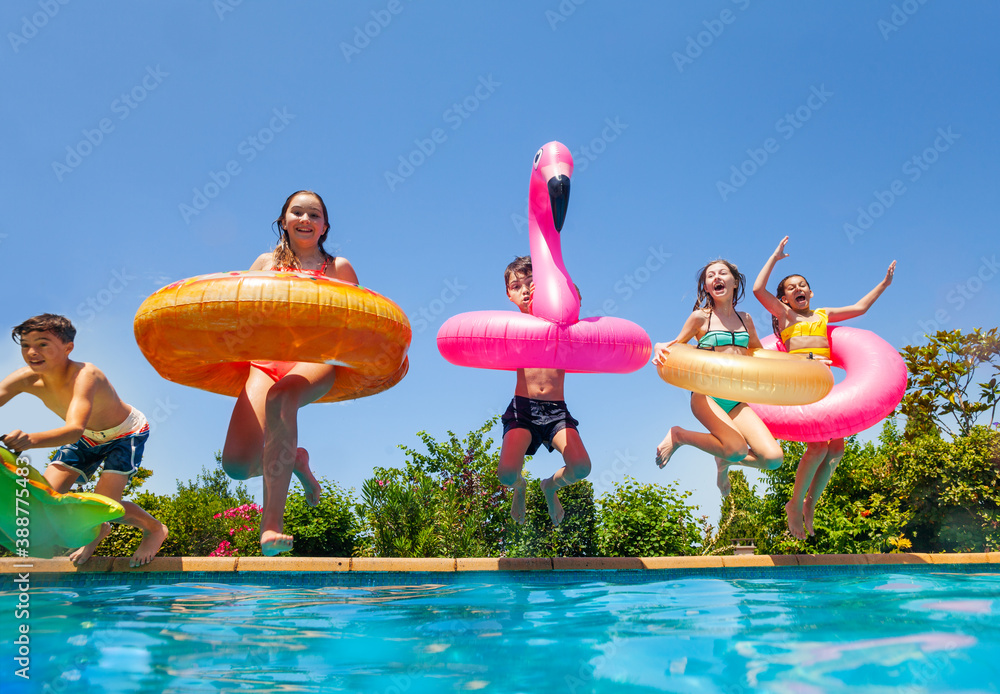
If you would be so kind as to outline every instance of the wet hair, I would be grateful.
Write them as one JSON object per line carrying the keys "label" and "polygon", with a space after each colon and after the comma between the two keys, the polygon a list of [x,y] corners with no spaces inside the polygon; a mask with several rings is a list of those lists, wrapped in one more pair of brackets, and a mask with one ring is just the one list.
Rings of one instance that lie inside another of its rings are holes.
{"label": "wet hair", "polygon": [[64,343],[71,343],[75,340],[76,329],[68,319],[61,315],[45,313],[28,319],[12,329],[12,338],[14,342],[20,345],[23,337],[32,332],[50,332]]}
{"label": "wet hair", "polygon": [[[811,289],[811,287],[807,279],[802,275],[797,273],[788,275],[781,280],[778,285],[776,291],[776,297],[780,302],[784,298],[785,284],[789,279],[795,277],[802,277],[802,279],[806,281],[806,285]],[[779,329],[778,317],[772,315],[772,329],[779,341],[782,341]]]}
{"label": "wet hair", "polygon": [[327,261],[334,258],[323,248],[323,243],[326,239],[330,228],[329,217],[325,203],[319,194],[308,190],[301,190],[293,193],[286,199],[279,216],[271,225],[277,225],[277,232],[279,236],[279,240],[273,251],[273,263],[275,268],[297,268],[301,267],[298,259],[291,247],[287,230],[284,227],[284,219],[291,202],[294,197],[301,194],[307,194],[315,197],[321,206],[324,218],[324,232],[319,241],[319,249]]}
{"label": "wet hair", "polygon": [[732,303],[734,308],[743,297],[745,291],[746,279],[735,264],[722,258],[711,261],[699,270],[696,276],[697,286],[697,296],[693,310],[705,308],[714,308],[714,300],[707,290],[705,283],[707,271],[710,266],[720,263],[725,264],[737,282],[736,286],[733,293],[733,299]]}
{"label": "wet hair", "polygon": [[509,280],[512,275],[528,275],[532,274],[531,256],[521,256],[515,258],[507,267],[504,274],[505,282],[505,291],[509,285]]}

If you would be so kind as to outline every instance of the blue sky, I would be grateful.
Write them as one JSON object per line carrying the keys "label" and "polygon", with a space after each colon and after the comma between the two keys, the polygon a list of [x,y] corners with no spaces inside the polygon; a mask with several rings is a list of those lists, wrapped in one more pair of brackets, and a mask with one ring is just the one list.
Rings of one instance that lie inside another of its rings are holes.
{"label": "blue sky", "polygon": [[[200,274],[245,269],[275,242],[270,226],[287,194],[304,187],[322,193],[331,212],[331,249],[351,260],[363,284],[395,300],[414,326],[410,375],[389,392],[351,404],[310,406],[300,412],[301,444],[310,449],[317,474],[357,488],[374,467],[403,464],[398,444],[417,445],[416,431],[466,433],[505,408],[513,392],[514,374],[452,367],[436,352],[435,332],[447,316],[466,311],[509,308],[501,279],[506,262],[528,251],[526,204],[531,161],[539,145],[559,139],[575,154],[573,192],[562,237],[565,262],[584,298],[581,315],[612,314],[635,321],[657,342],[674,338],[692,307],[696,269],[721,255],[737,263],[751,281],[783,235],[792,237],[776,273],[802,272],[811,280],[815,306],[852,304],[880,281],[891,259],[899,260],[895,282],[869,313],[850,325],[876,331],[896,347],[920,342],[926,330],[997,326],[997,122],[1000,90],[994,43],[1000,8],[988,2],[765,3],[753,0],[688,3],[434,3],[387,0],[354,3],[108,2],[38,0],[3,3],[0,71],[9,96],[0,104],[4,220],[0,226],[0,251],[6,260],[1,319],[9,327],[38,312],[63,313],[79,327],[74,356],[102,367],[125,400],[145,412],[155,425],[143,462],[155,472],[147,487],[164,494],[198,473],[223,443],[233,400],[166,382],[143,360],[131,324],[141,300],[168,282]],[[599,493],[626,474],[643,481],[677,482],[709,516],[717,516],[719,499],[711,457],[683,448],[661,472],[654,465],[654,448],[671,424],[697,427],[684,392],[664,384],[650,367],[630,375],[570,375],[566,395],[594,464],[591,478]],[[22,395],[0,410],[0,429],[48,430],[59,422],[41,404]],[[533,476],[548,476],[561,462],[556,454],[541,454],[527,465]],[[0,354],[0,370],[7,374],[23,363],[11,342]],[[742,305],[765,333],[770,322],[751,295]]]}

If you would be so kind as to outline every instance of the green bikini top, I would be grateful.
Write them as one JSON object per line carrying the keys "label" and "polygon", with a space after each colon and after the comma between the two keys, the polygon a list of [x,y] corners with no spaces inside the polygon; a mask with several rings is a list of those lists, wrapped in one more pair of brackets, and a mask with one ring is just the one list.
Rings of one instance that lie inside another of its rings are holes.
{"label": "green bikini top", "polygon": [[[713,349],[719,346],[737,346],[747,348],[749,345],[749,334],[741,317],[737,311],[737,315],[744,328],[742,331],[714,330],[709,330],[698,342],[698,347],[704,349]],[[708,325],[710,327],[713,314],[710,310]]]}

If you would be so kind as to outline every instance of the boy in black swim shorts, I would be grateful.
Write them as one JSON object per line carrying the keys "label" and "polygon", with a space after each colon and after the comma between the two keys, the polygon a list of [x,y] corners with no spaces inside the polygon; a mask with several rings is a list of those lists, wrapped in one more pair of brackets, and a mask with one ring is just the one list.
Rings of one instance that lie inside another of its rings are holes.
{"label": "boy in black swim shorts", "polygon": [[[553,524],[557,525],[563,519],[564,511],[556,494],[559,489],[585,478],[591,470],[591,462],[577,430],[578,421],[571,416],[563,399],[565,371],[556,369],[527,368],[518,370],[514,397],[502,418],[503,438],[498,472],[499,482],[514,489],[511,514],[516,522],[523,523],[525,519],[525,498],[526,482],[522,475],[525,455],[533,455],[542,444],[550,451],[556,449],[562,454],[565,465],[550,477],[542,480],[541,485]],[[510,263],[504,273],[508,298],[523,313],[531,313],[533,287],[530,256],[522,256]]]}

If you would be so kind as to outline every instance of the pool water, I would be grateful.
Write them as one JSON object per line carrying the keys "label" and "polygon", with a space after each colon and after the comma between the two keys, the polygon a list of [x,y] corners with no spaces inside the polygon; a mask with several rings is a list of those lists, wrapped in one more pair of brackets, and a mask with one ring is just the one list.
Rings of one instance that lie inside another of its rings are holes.
{"label": "pool water", "polygon": [[[997,692],[1000,681],[1000,575],[982,567],[849,567],[667,571],[507,573],[143,574],[40,575],[31,577],[31,683],[13,677],[11,634],[4,633],[0,691],[116,692],[366,692],[405,693],[473,691],[508,692],[908,692]],[[17,594],[10,575],[0,577],[0,608],[7,616]]]}

